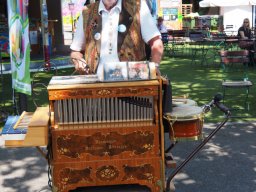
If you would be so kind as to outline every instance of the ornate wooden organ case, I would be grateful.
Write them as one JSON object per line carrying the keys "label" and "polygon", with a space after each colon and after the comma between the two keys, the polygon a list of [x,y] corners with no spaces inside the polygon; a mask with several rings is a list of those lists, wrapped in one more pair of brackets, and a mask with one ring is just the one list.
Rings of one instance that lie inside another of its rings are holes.
{"label": "ornate wooden organ case", "polygon": [[51,119],[51,128],[52,156],[50,160],[52,178],[54,187],[56,191],[67,191],[84,186],[92,186],[130,184],[138,184],[148,186],[154,192],[162,191],[162,164],[160,152],[160,141],[159,136],[160,132],[159,97],[162,94],[160,89],[158,80],[149,80],[145,81],[93,83],[87,84],[63,85],[53,85],[49,84],[48,88],[49,96]]}

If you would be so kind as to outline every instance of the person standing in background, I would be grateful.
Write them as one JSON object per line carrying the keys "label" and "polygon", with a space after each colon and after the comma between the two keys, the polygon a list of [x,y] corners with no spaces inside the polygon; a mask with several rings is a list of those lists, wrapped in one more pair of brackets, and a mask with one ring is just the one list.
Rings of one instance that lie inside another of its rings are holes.
{"label": "person standing in background", "polygon": [[163,18],[162,17],[158,17],[157,22],[157,26],[161,34],[162,33],[167,33],[168,31],[166,27],[163,23]]}

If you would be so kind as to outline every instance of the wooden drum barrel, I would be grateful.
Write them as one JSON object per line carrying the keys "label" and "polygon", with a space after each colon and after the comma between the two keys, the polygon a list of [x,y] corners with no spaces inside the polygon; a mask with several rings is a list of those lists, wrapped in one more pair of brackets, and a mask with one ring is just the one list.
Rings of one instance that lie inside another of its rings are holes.
{"label": "wooden drum barrel", "polygon": [[203,119],[203,112],[201,107],[193,106],[183,106],[179,107],[174,107],[172,112],[165,117],[165,119],[167,119],[169,123],[169,131],[170,139],[174,141],[195,140],[196,140],[200,139],[202,135]]}

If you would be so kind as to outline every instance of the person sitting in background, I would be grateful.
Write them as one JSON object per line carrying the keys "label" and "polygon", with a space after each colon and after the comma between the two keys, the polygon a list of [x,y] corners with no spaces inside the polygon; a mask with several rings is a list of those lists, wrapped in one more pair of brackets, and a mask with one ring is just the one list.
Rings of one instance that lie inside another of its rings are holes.
{"label": "person sitting in background", "polygon": [[238,29],[239,45],[240,48],[249,50],[250,58],[249,66],[254,64],[254,41],[250,40],[252,37],[252,32],[250,28],[250,22],[248,18],[245,18],[241,27]]}
{"label": "person sitting in background", "polygon": [[166,27],[163,23],[163,18],[162,17],[158,17],[157,21],[157,25],[158,29],[160,32],[161,33],[167,33],[168,31]]}
{"label": "person sitting in background", "polygon": [[245,18],[242,25],[238,30],[238,37],[241,39],[251,39],[252,34],[251,32],[249,19],[247,18]]}
{"label": "person sitting in background", "polygon": [[207,25],[205,25],[204,28],[204,34],[206,38],[210,38],[211,36],[210,27]]}

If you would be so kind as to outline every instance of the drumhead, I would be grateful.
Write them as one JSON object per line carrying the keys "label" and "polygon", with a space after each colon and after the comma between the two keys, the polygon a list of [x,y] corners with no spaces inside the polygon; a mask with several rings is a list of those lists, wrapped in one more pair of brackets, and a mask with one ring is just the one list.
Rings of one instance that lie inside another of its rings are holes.
{"label": "drumhead", "polygon": [[187,119],[197,119],[202,116],[203,109],[201,107],[195,106],[181,106],[179,107],[173,107],[171,114],[170,112],[170,117],[168,117],[175,120],[184,119],[182,120]]}
{"label": "drumhead", "polygon": [[172,103],[173,107],[190,106],[197,106],[197,102],[193,100],[189,99],[181,98],[174,98],[176,99],[172,99]]}

